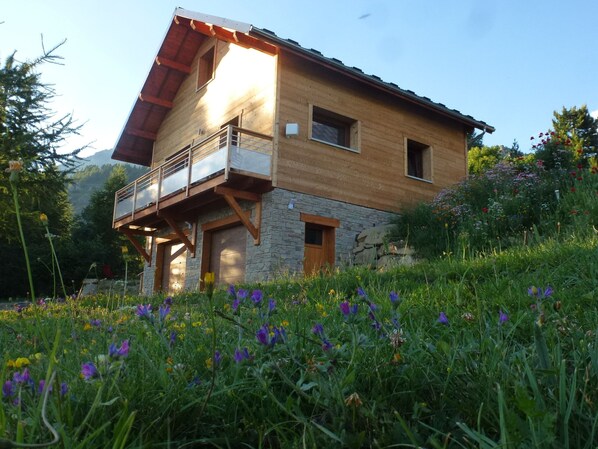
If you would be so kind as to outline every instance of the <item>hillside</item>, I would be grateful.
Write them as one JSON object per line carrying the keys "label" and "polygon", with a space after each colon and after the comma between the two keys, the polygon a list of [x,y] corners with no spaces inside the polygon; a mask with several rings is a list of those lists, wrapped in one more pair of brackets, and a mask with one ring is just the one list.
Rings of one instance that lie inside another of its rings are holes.
{"label": "hillside", "polygon": [[83,160],[80,166],[74,173],[72,177],[72,183],[68,189],[69,198],[73,206],[74,214],[80,214],[87,204],[92,193],[96,190],[100,189],[108,178],[112,170],[115,165],[124,165],[127,176],[127,182],[131,182],[148,171],[147,167],[119,163],[111,159],[111,150],[103,150]]}

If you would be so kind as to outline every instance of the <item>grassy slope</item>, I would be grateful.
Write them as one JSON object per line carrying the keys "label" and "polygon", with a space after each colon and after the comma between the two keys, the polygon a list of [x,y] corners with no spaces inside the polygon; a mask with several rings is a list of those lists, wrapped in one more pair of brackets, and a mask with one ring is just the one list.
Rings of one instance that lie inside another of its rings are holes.
{"label": "grassy slope", "polygon": [[[64,438],[73,446],[102,422],[111,422],[87,447],[110,447],[131,411],[137,411],[127,447],[146,447],[170,439],[175,446],[187,442],[214,447],[296,447],[397,447],[401,444],[429,447],[481,447],[594,448],[598,443],[597,429],[598,383],[598,256],[595,237],[560,243],[551,242],[470,261],[442,260],[381,274],[361,269],[297,282],[283,279],[271,284],[247,287],[263,289],[265,306],[258,308],[246,299],[239,316],[231,314],[231,298],[221,291],[214,296],[215,317],[205,297],[191,294],[177,298],[168,319],[162,323],[139,320],[130,309],[118,309],[118,299],[101,297],[83,304],[29,310],[20,317],[5,313],[0,341],[6,360],[34,351],[50,354],[55,328],[62,328],[58,377],[69,382],[71,394],[56,401],[63,413],[54,415],[64,428]],[[123,375],[105,372],[102,380],[87,382],[77,378],[82,362],[97,360],[112,341],[118,343],[127,337],[132,344]],[[255,332],[264,322],[286,327],[287,340],[268,349],[257,342]],[[529,307],[537,301],[528,295],[529,286],[552,287],[555,293],[541,302],[543,324],[538,328],[539,311]],[[359,304],[359,313],[345,320],[338,307],[343,300]],[[7,413],[0,415],[0,426],[14,438],[15,423]],[[34,412],[28,436],[41,439],[39,417]],[[215,347],[223,356],[215,372],[210,363],[215,328]],[[251,358],[235,364],[233,354],[235,348],[248,348]],[[402,301],[395,315],[388,299],[391,291],[398,292]],[[34,376],[45,372],[48,362],[43,359],[30,367]],[[367,302],[378,305],[373,315],[383,329],[374,329]],[[97,393],[105,401],[117,398],[107,406],[90,406]],[[276,314],[267,314],[267,297],[277,299]],[[323,324],[324,334],[320,337],[310,331],[315,323]],[[447,314],[449,326],[436,322],[441,310]],[[499,325],[499,309],[509,314],[508,322]],[[85,326],[94,318],[102,320],[100,328]],[[333,347],[325,352],[322,347],[324,337]],[[358,286],[364,288],[367,300],[357,294]],[[176,333],[175,345],[168,345],[171,332]],[[152,298],[155,311],[163,298]],[[394,316],[401,324],[400,330],[391,322]],[[5,399],[4,410],[15,412]],[[80,424],[91,408],[89,422]]]}

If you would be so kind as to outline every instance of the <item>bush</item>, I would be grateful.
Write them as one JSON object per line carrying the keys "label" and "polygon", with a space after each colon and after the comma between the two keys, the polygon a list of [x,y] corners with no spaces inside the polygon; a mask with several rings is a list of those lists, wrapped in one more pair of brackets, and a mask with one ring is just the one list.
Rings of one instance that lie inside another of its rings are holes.
{"label": "bush", "polygon": [[520,158],[510,162],[503,162],[482,174],[471,176],[457,185],[441,191],[431,203],[418,205],[405,211],[395,221],[396,229],[392,238],[404,240],[425,257],[454,254],[459,254],[464,257],[505,248],[517,243],[528,243],[531,237],[548,236],[559,233],[562,227],[573,223],[577,230],[580,226],[588,230],[598,221],[596,200],[598,167],[584,169],[581,164],[574,170],[569,172],[563,169],[546,169],[542,161],[534,162],[534,158]]}

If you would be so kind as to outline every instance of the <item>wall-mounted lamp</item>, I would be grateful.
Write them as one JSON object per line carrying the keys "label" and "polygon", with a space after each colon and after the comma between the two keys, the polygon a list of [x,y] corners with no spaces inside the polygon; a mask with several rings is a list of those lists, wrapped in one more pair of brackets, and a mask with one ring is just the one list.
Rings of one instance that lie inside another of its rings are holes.
{"label": "wall-mounted lamp", "polygon": [[299,132],[299,124],[297,123],[287,123],[285,129],[285,134],[287,138],[291,137],[292,136],[298,136]]}

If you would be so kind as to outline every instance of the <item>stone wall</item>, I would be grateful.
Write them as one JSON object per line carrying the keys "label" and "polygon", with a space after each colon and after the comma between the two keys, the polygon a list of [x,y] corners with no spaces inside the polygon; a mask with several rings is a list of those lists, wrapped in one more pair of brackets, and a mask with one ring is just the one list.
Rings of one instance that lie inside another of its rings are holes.
{"label": "stone wall", "polygon": [[389,233],[392,229],[392,225],[385,225],[366,229],[358,235],[355,246],[352,251],[353,257],[353,261],[355,265],[365,265],[382,270],[403,265],[412,265],[415,261],[415,251],[409,247],[402,241],[395,242],[389,241]]}

